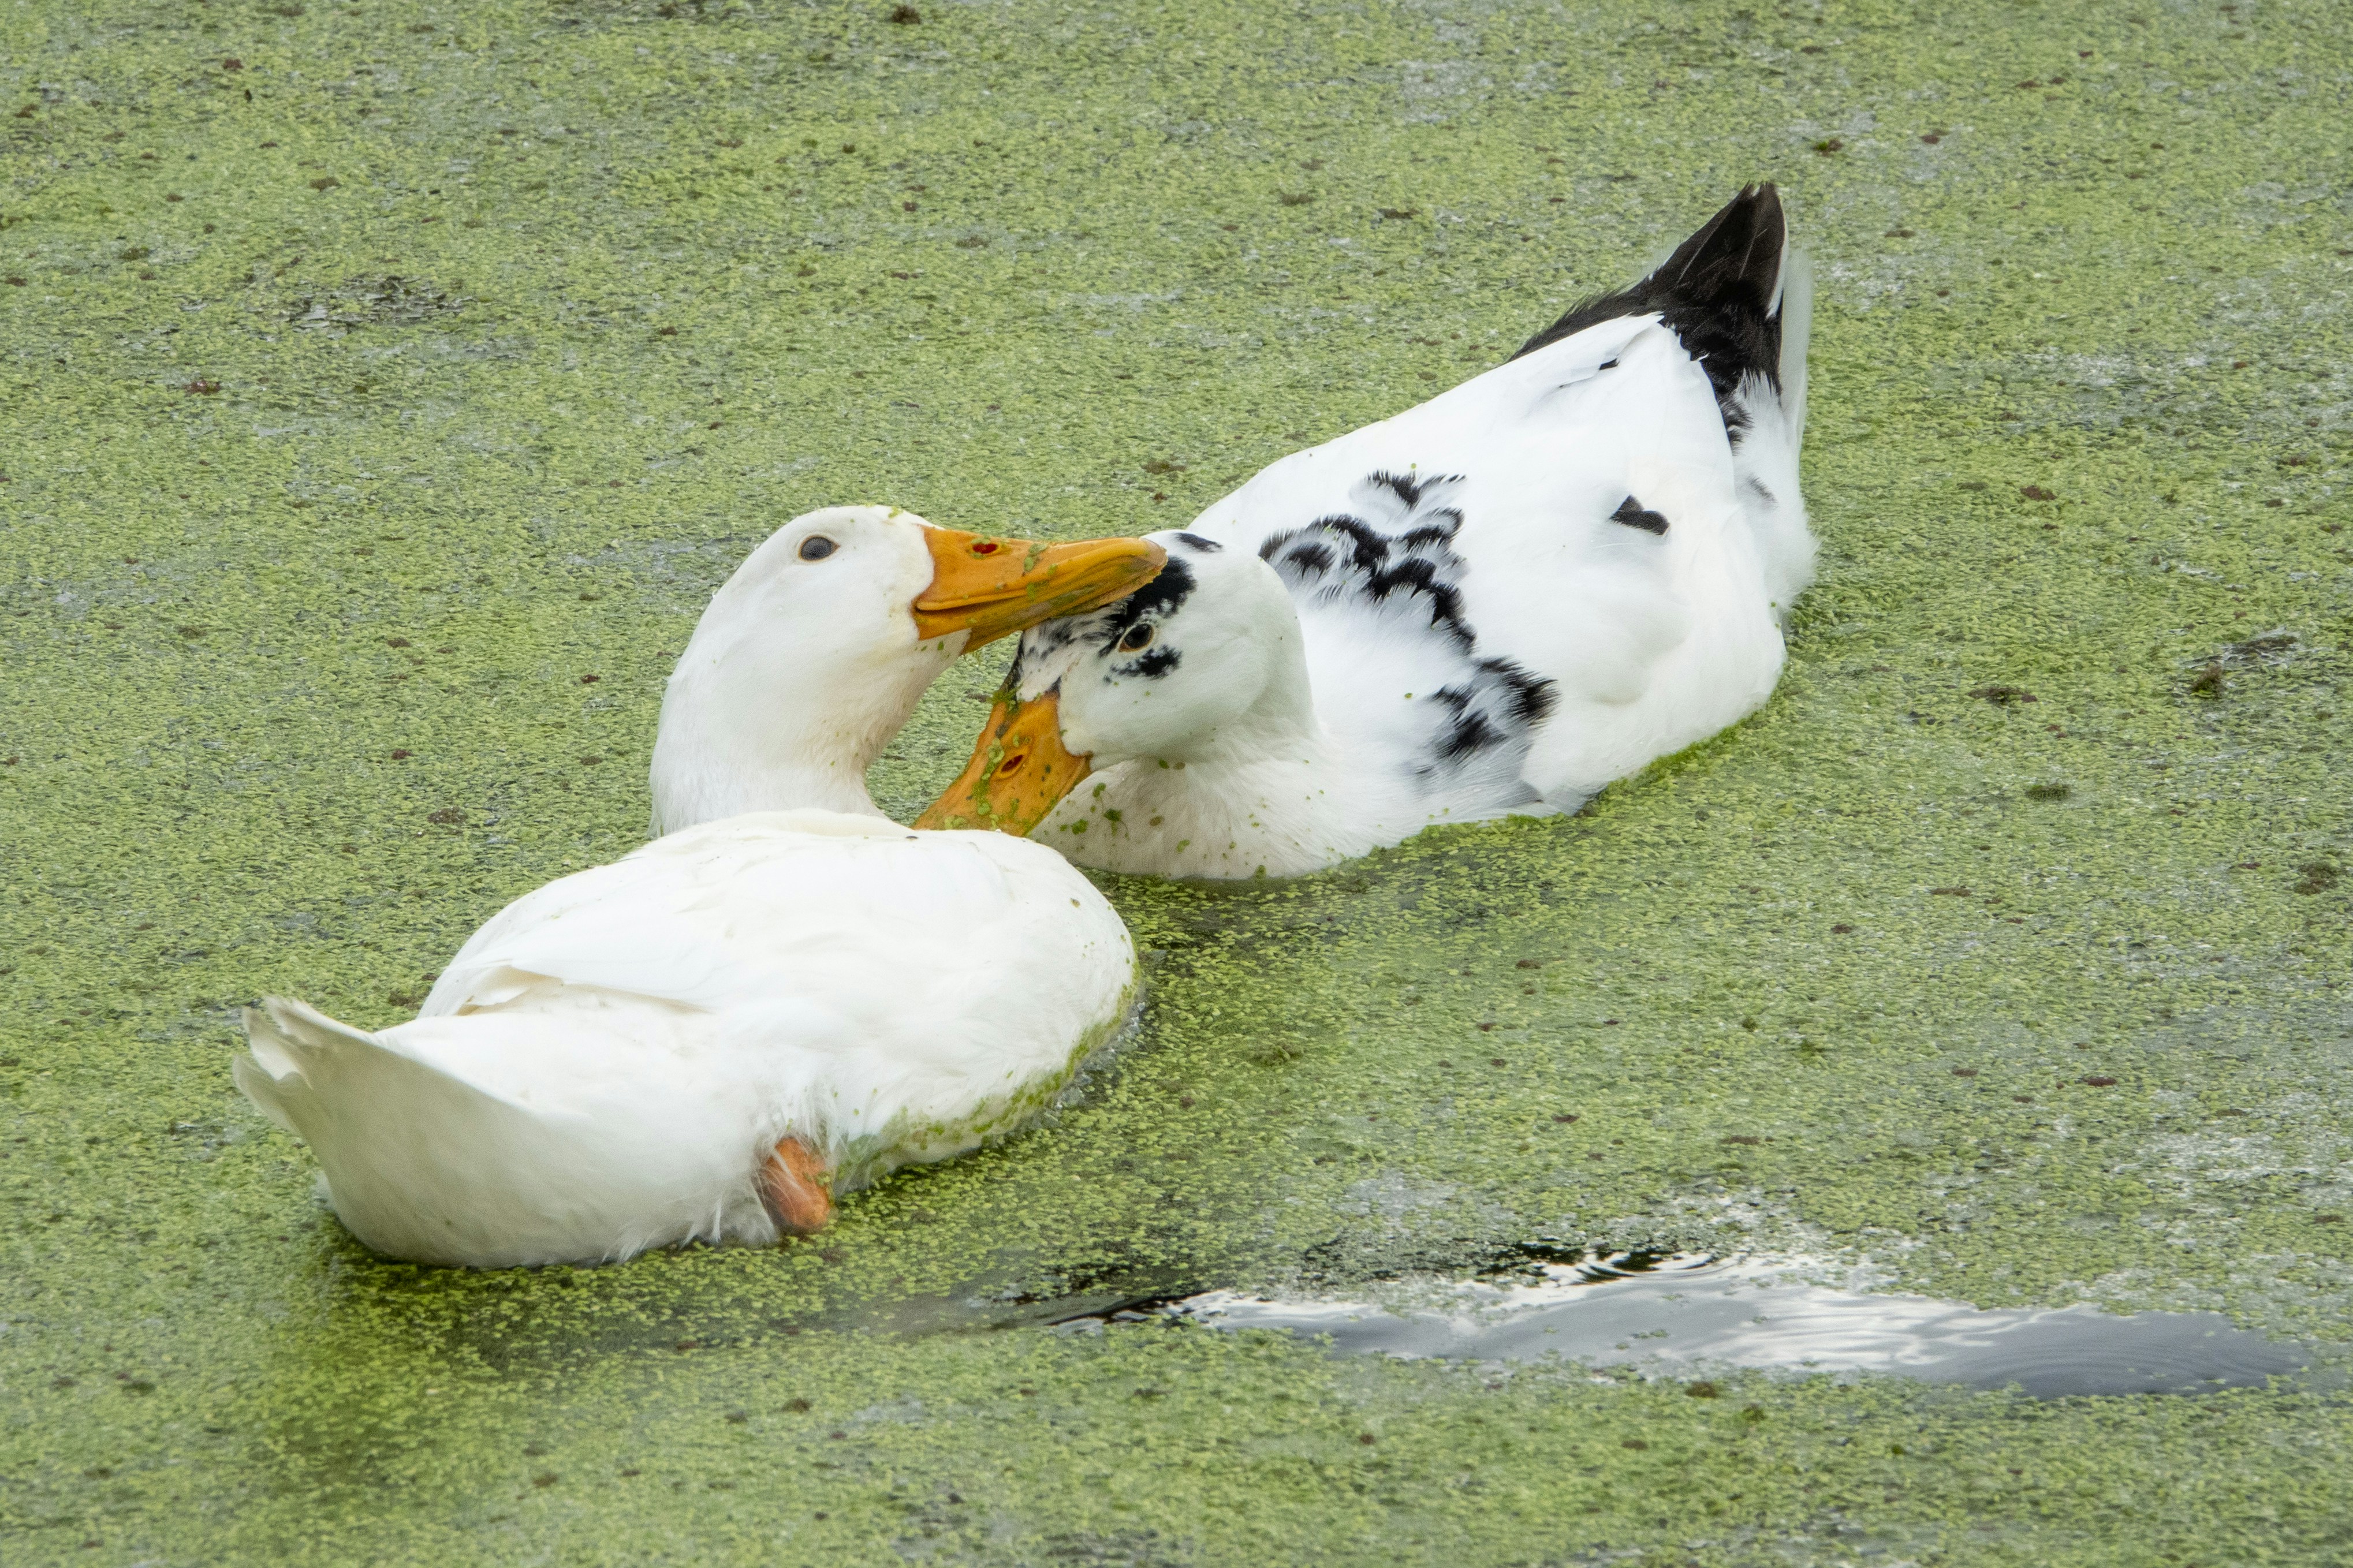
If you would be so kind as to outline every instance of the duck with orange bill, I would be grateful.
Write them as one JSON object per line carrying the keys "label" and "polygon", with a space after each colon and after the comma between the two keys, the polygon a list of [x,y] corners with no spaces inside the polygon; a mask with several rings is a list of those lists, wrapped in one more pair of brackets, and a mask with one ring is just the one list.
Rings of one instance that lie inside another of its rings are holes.
{"label": "duck with orange bill", "polygon": [[1134,952],[1119,918],[1086,879],[1048,849],[998,834],[913,832],[881,816],[865,791],[865,771],[948,662],[984,642],[1131,594],[1164,563],[1160,547],[1132,538],[1056,544],[945,531],[892,508],[844,506],[796,518],[756,549],[712,600],[670,682],[653,753],[655,840],[618,861],[565,877],[518,900],[484,924],[445,968],[416,1020],[375,1032],[349,1026],[300,1002],[270,997],[246,1012],[248,1050],[234,1063],[239,1088],[318,1156],[329,1201],[352,1233],[376,1250],[416,1261],[487,1266],[601,1261],[684,1241],[766,1243],[826,1225],[837,1196],[901,1164],[947,1158],[1025,1124],[1124,1026],[1134,989]]}
{"label": "duck with orange bill", "polygon": [[1082,864],[1125,872],[1216,879],[1305,874],[1398,842],[1435,824],[1577,811],[1599,788],[1735,723],[1770,695],[1784,660],[1783,621],[1812,575],[1814,551],[1798,484],[1810,288],[1771,185],[1748,188],[1631,288],[1577,305],[1504,363],[1405,413],[1277,461],[1182,530],[1151,536],[1170,556],[1164,572],[1124,601],[1030,629],[965,772],[918,823],[1031,833]]}

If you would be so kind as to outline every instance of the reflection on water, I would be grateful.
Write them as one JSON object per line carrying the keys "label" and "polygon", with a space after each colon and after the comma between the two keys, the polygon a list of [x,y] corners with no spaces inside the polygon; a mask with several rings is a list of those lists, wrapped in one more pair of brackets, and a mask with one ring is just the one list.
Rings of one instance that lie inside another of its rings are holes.
{"label": "reflection on water", "polygon": [[1553,1354],[1587,1363],[1655,1363],[1885,1373],[1991,1389],[2015,1384],[2031,1395],[2193,1394],[2253,1384],[2306,1367],[2307,1349],[2234,1328],[2220,1314],[2151,1311],[2125,1316],[2084,1307],[1993,1310],[1918,1296],[1863,1294],[1803,1282],[1803,1261],[1619,1253],[1532,1264],[1511,1278],[1447,1286],[1389,1303],[1271,1300],[1219,1289],[1168,1305],[1165,1311],[1219,1329],[1273,1328],[1327,1337],[1336,1351],[1476,1360],[1525,1360]]}

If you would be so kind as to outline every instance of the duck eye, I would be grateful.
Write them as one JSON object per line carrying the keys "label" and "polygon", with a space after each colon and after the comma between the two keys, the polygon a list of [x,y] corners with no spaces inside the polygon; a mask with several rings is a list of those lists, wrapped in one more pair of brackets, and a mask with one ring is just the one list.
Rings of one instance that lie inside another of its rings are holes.
{"label": "duck eye", "polygon": [[835,552],[837,546],[832,539],[819,535],[813,535],[803,542],[798,550],[798,555],[801,560],[813,562],[824,559]]}
{"label": "duck eye", "polygon": [[1134,652],[1140,651],[1149,647],[1155,638],[1156,633],[1155,626],[1147,623],[1132,626],[1116,645],[1121,651]]}

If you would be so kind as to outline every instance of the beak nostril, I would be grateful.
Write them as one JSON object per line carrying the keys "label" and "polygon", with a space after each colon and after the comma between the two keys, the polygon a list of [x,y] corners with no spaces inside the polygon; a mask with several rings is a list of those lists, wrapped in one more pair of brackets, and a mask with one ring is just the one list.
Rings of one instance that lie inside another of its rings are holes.
{"label": "beak nostril", "polygon": [[1018,770],[1026,761],[1026,753],[1017,753],[1004,760],[997,772],[1000,777],[1009,775]]}
{"label": "beak nostril", "polygon": [[974,554],[986,556],[997,552],[1001,546],[997,542],[990,540],[979,540],[973,544],[972,551]]}

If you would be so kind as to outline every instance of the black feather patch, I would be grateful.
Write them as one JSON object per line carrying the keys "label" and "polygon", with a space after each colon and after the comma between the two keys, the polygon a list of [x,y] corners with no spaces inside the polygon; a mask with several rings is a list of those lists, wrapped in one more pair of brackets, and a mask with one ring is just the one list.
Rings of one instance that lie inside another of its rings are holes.
{"label": "black feather patch", "polygon": [[1174,613],[1190,597],[1198,584],[1194,574],[1182,560],[1172,557],[1151,582],[1115,606],[1114,626],[1120,633],[1146,617]]}
{"label": "black feather patch", "polygon": [[1002,689],[1018,692],[1024,689],[1029,670],[1050,662],[1053,656],[1079,638],[1083,622],[1074,618],[1049,620],[1022,633]]}
{"label": "black feather patch", "polygon": [[1292,564],[1310,572],[1319,573],[1328,571],[1335,563],[1336,558],[1332,549],[1325,544],[1312,542],[1295,544],[1290,550],[1288,559]]}
{"label": "black feather patch", "polygon": [[1610,516],[1609,521],[1662,536],[1668,532],[1668,520],[1657,511],[1644,509],[1637,499],[1630,494]]}
{"label": "black feather patch", "polygon": [[1583,301],[1530,340],[1513,356],[1514,360],[1607,321],[1656,312],[1704,369],[1734,437],[1746,430],[1746,420],[1735,411],[1734,397],[1744,377],[1759,374],[1778,391],[1781,320],[1771,309],[1779,281],[1786,228],[1775,186],[1768,183],[1746,187],[1649,275],[1624,290]]}
{"label": "black feather patch", "polygon": [[[1127,598],[1090,614],[1049,620],[1024,632],[1007,679],[1008,687],[1018,690],[1025,683],[1029,670],[1050,663],[1055,655],[1081,641],[1097,647],[1099,658],[1114,658],[1122,653],[1118,644],[1138,623],[1166,618],[1187,602],[1198,587],[1198,580],[1186,562],[1172,555],[1152,581]],[[1182,656],[1173,648],[1153,648],[1123,670],[1153,678],[1176,668]]]}
{"label": "black feather patch", "polygon": [[[1129,597],[1091,616],[1063,623],[1047,623],[1084,628],[1075,634],[1098,646],[1098,658],[1116,661],[1127,653],[1120,645],[1128,633],[1140,624],[1161,621],[1175,614],[1195,593],[1198,582],[1185,561],[1172,555],[1153,581]],[[1155,679],[1177,668],[1182,653],[1172,647],[1153,647],[1129,663],[1114,666],[1122,673]]]}
{"label": "black feather patch", "polygon": [[1451,547],[1464,514],[1449,501],[1462,482],[1461,476],[1409,477],[1379,470],[1357,484],[1350,499],[1366,515],[1335,514],[1269,538],[1260,549],[1298,601],[1362,605],[1370,610],[1408,611],[1408,625],[1417,625],[1470,665],[1466,675],[1425,695],[1445,716],[1411,768],[1416,780],[1432,790],[1448,785],[1474,760],[1493,752],[1525,752],[1556,700],[1553,684],[1503,658],[1477,658],[1477,636],[1464,616],[1459,582],[1469,567]]}
{"label": "black feather patch", "polygon": [[1472,706],[1474,693],[1467,688],[1450,686],[1430,693],[1430,699],[1451,710],[1451,719],[1437,738],[1435,751],[1441,762],[1460,761],[1504,742],[1505,735]]}

